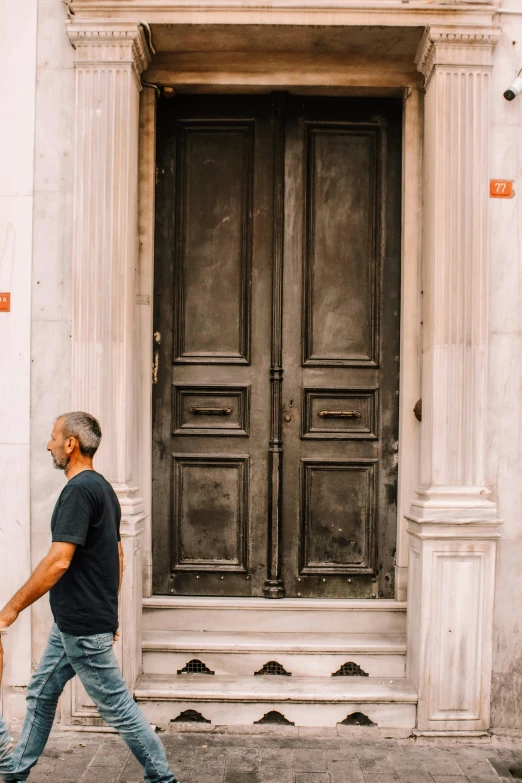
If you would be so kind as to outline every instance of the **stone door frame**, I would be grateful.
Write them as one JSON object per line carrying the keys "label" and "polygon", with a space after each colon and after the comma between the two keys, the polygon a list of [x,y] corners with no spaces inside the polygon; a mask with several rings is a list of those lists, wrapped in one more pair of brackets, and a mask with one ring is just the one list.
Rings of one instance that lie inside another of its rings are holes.
{"label": "stone door frame", "polygon": [[[489,726],[494,573],[499,522],[485,482],[488,315],[487,298],[487,198],[489,115],[488,89],[493,49],[499,37],[494,5],[438,7],[418,1],[411,10],[398,3],[336,1],[320,9],[306,0],[295,6],[276,0],[270,10],[219,0],[205,8],[205,23],[272,24],[368,24],[369,13],[373,25],[426,27],[415,61],[425,83],[404,84],[402,292],[401,335],[401,404],[396,599],[405,600],[409,582],[408,674],[419,690],[418,733],[483,733]],[[114,485],[123,506],[122,532],[127,564],[122,596],[122,638],[118,651],[127,683],[132,689],[141,671],[141,598],[150,592],[151,369],[154,374],[154,337],[152,333],[155,87],[141,84],[141,75],[151,61],[150,38],[141,19],[156,23],[201,21],[204,2],[197,9],[145,0],[136,11],[131,1],[76,0],[67,31],[76,54],[76,116],[73,244],[73,407],[91,410],[105,421],[105,439],[98,466]],[[92,713],[80,707],[72,687],[63,712],[67,724],[93,722]],[[411,411],[422,390],[424,411],[420,427]],[[460,176],[458,189],[453,188],[454,171]],[[455,148],[465,159],[451,157]],[[421,314],[420,289],[425,293]]]}

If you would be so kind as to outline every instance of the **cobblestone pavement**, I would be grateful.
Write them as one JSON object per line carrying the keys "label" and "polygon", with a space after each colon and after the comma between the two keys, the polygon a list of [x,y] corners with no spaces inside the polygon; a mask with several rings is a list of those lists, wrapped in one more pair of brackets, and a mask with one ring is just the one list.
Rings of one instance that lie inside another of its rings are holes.
{"label": "cobblestone pavement", "polygon": [[[360,735],[335,736],[333,732],[300,729],[297,735],[281,735],[222,733],[182,733],[166,732],[161,734],[173,771],[183,783],[495,783],[522,780],[522,740],[502,740],[496,737],[489,743],[459,744],[408,739],[396,740]],[[52,734],[44,755],[30,776],[29,783],[143,783],[141,769],[118,736],[107,734],[66,732]]]}

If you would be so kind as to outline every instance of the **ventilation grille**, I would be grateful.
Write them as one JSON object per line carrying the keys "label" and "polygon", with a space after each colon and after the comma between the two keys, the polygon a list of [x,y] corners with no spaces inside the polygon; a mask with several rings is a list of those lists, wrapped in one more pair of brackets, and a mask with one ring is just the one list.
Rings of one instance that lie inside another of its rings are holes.
{"label": "ventilation grille", "polygon": [[291,673],[286,671],[283,666],[279,663],[275,661],[268,661],[259,671],[255,672],[255,676],[261,675],[284,676],[291,676]]}
{"label": "ventilation grille", "polygon": [[370,675],[361,669],[362,668],[357,664],[353,662],[345,662],[340,668],[340,669],[332,674],[333,677],[338,676],[358,676],[367,677]]}
{"label": "ventilation grille", "polygon": [[188,674],[199,674],[214,675],[214,671],[211,671],[204,663],[197,659],[193,659],[186,664],[182,669],[177,671],[177,675]]}
{"label": "ventilation grille", "polygon": [[279,712],[275,711],[270,711],[263,716],[259,721],[255,721],[254,724],[261,725],[265,724],[288,725],[292,726],[296,724],[290,721],[283,715]]}
{"label": "ventilation grille", "polygon": [[194,710],[187,710],[182,712],[181,712],[179,716],[171,720],[171,723],[202,723],[209,724],[212,722],[206,719],[198,712]]}
{"label": "ventilation grille", "polygon": [[341,725],[352,726],[375,726],[378,725],[372,722],[370,718],[362,713],[358,712],[354,712],[342,721],[341,720]]}

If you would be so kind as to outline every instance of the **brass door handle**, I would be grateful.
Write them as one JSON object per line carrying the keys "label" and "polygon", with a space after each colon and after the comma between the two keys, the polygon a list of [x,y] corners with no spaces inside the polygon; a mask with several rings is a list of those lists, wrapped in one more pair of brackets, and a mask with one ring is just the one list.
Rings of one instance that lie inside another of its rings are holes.
{"label": "brass door handle", "polygon": [[317,415],[322,418],[361,418],[361,412],[357,410],[339,410],[335,411],[329,410],[320,410]]}
{"label": "brass door handle", "polygon": [[232,408],[196,407],[194,406],[189,408],[189,413],[196,415],[206,415],[227,416],[232,413]]}

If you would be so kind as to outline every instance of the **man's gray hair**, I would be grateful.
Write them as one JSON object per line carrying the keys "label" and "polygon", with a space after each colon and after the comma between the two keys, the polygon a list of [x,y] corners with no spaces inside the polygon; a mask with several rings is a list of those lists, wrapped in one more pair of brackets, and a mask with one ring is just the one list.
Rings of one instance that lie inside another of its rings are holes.
{"label": "man's gray hair", "polygon": [[93,457],[98,449],[101,439],[102,434],[100,424],[94,416],[84,412],[78,411],[64,414],[58,418],[64,420],[63,430],[64,439],[71,437],[75,437],[78,441],[80,452],[85,456]]}

